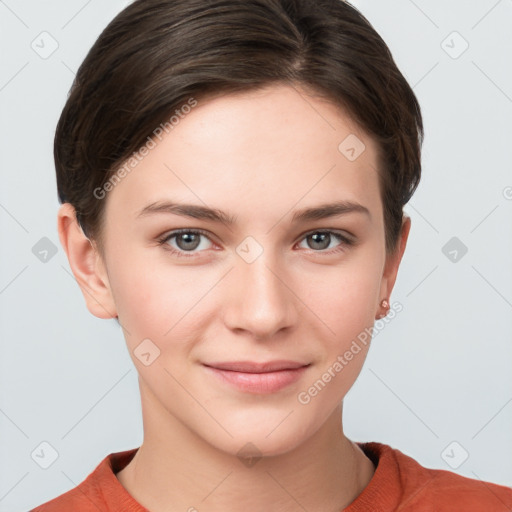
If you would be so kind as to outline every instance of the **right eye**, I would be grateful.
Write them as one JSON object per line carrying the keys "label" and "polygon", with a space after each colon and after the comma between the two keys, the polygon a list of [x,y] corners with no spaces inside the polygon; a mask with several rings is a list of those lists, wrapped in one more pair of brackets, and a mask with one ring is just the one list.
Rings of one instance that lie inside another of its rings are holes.
{"label": "right eye", "polygon": [[[158,239],[159,244],[163,246],[167,250],[179,257],[194,257],[197,252],[192,252],[201,245],[201,237],[204,237],[211,241],[206,232],[202,230],[190,229],[180,229],[166,234],[162,237]],[[166,243],[174,238],[176,246],[170,246]],[[204,251],[207,248],[203,248]]]}

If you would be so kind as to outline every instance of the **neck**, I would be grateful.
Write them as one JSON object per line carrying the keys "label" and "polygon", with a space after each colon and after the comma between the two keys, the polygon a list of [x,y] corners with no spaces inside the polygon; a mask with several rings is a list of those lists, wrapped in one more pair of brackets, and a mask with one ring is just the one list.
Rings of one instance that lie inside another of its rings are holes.
{"label": "neck", "polygon": [[237,510],[248,512],[272,511],[289,512],[301,509],[310,512],[339,512],[353,501],[370,481],[375,469],[372,463],[357,445],[344,436],[342,426],[342,404],[336,408],[321,428],[302,444],[283,454],[246,460],[215,448],[167,413],[150,406],[143,407],[144,440],[131,462],[116,475],[123,487],[143,506],[154,512],[168,512],[179,510],[193,512],[206,509],[210,512]]}

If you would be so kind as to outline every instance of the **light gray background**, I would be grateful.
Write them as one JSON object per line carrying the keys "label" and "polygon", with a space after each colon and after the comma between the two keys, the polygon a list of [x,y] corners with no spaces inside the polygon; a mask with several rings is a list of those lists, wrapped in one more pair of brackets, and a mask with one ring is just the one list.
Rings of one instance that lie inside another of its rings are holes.
{"label": "light gray background", "polygon": [[[412,217],[412,231],[392,299],[403,304],[404,310],[376,336],[361,375],[345,400],[345,430],[354,441],[379,441],[393,445],[427,467],[451,470],[466,476],[512,486],[512,157],[511,153],[512,87],[512,0],[435,1],[417,0],[359,0],[354,3],[382,35],[421,103],[426,128],[422,183],[405,210]],[[30,1],[0,0],[0,37],[2,48],[0,78],[0,125],[2,186],[0,200],[2,259],[0,272],[1,351],[0,424],[0,511],[22,512],[69,489],[81,482],[107,454],[141,445],[142,425],[136,372],[129,357],[121,331],[114,320],[99,320],[89,313],[58,239],[56,227],[57,198],[52,149],[54,130],[76,70],[102,29],[129,2],[89,0]],[[44,236],[54,243],[58,252],[43,263],[32,250]],[[454,236],[469,249],[464,256],[444,255],[443,248]],[[46,470],[42,459],[32,453],[51,453],[41,442],[48,442],[59,456]],[[51,50],[52,38],[59,44],[55,52],[43,59],[39,53]]]}

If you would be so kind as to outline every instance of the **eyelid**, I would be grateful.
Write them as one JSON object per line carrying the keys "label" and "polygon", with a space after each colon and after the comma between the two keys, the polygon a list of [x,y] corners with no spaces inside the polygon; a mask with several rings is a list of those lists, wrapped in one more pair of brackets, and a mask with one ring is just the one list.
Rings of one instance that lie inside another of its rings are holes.
{"label": "eyelid", "polygon": [[312,234],[319,233],[328,233],[337,235],[341,237],[346,240],[350,243],[355,243],[356,237],[350,233],[344,230],[337,228],[316,228],[318,229],[313,229],[305,232],[298,237],[297,242],[308,236]]}

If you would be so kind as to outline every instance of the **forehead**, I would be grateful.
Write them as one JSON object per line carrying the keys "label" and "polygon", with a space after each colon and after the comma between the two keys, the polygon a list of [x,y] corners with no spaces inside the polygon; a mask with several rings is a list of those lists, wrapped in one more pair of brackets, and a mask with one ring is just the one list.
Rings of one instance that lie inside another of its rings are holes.
{"label": "forehead", "polygon": [[176,116],[169,134],[164,132],[156,143],[108,195],[110,214],[122,207],[124,215],[134,219],[143,207],[152,202],[161,201],[171,197],[175,200],[226,209],[230,202],[235,215],[248,216],[257,212],[260,219],[298,207],[344,199],[363,203],[370,209],[380,208],[377,169],[377,149],[374,141],[338,107],[325,100],[311,96],[299,88],[279,85],[255,91],[220,96],[204,101]]}

